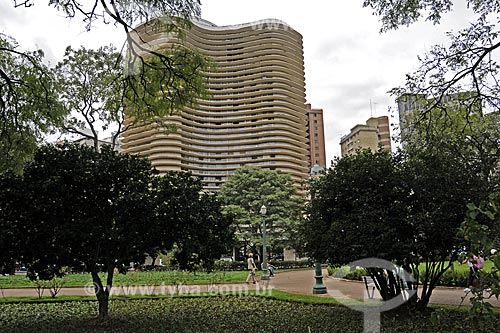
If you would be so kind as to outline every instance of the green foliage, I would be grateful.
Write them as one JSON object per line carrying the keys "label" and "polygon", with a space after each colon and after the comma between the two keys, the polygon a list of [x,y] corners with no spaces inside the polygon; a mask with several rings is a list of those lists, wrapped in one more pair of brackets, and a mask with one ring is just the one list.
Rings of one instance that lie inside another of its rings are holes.
{"label": "green foliage", "polygon": [[234,232],[231,226],[232,220],[222,214],[221,204],[216,197],[208,194],[202,194],[202,184],[200,180],[185,172],[169,172],[153,180],[153,199],[156,209],[155,224],[151,225],[153,232],[151,236],[157,245],[157,252],[174,247],[174,262],[182,269],[194,270],[200,266],[206,269],[213,269],[214,258],[219,258],[221,254],[227,252],[233,243]]}
{"label": "green foliage", "polygon": [[260,211],[262,204],[268,208],[265,216],[267,229],[268,243],[271,249],[280,247],[293,246],[299,246],[293,242],[297,240],[297,231],[299,222],[302,218],[303,201],[298,195],[293,185],[290,175],[273,170],[268,170],[246,166],[237,170],[228,180],[217,194],[219,199],[225,206],[223,213],[234,218],[237,236],[239,240],[248,245],[257,248],[262,244],[262,218]]}
{"label": "green foliage", "polygon": [[[360,151],[356,154],[338,159],[325,175],[311,183],[311,200],[307,210],[310,219],[302,227],[302,233],[306,243],[306,249],[316,260],[327,261],[334,265],[344,265],[360,259],[373,257],[403,263],[410,252],[407,246],[412,243],[414,237],[407,223],[407,207],[403,199],[410,193],[400,171],[400,161],[385,151],[373,153],[369,149]],[[365,267],[373,278],[378,280],[382,297],[386,301],[401,292],[392,273],[384,274],[382,268]]]}
{"label": "green foliage", "polygon": [[348,279],[361,281],[363,276],[365,276],[369,275],[365,268],[358,268],[353,271],[348,273],[347,273],[345,277]]}
{"label": "green foliage", "polygon": [[[113,280],[113,286],[153,285],[170,284],[174,283],[174,277],[181,280],[186,284],[205,284],[210,282],[215,274],[219,274],[221,278],[218,282],[241,282],[245,280],[247,273],[245,268],[245,271],[226,271],[222,274],[218,271],[211,272],[201,271],[193,272],[181,271],[153,271],[128,272],[125,274],[120,274],[115,276]],[[25,276],[15,275],[0,276],[0,288],[32,288],[36,285]],[[90,285],[92,282],[92,276],[88,273],[80,273],[78,274],[69,274],[63,277],[64,287],[81,287]],[[99,273],[101,280],[106,281],[107,273]],[[59,279],[54,282],[61,282]]]}
{"label": "green foliage", "polygon": [[[272,260],[267,263],[274,266],[276,270],[288,269],[309,268],[313,267],[311,261],[307,260],[281,261],[283,260],[276,261]],[[247,271],[247,263],[242,261],[217,261],[215,264],[215,270],[227,271],[242,270]]]}
{"label": "green foliage", "polygon": [[[424,290],[422,300],[430,296],[433,288],[442,275],[456,259],[461,248],[464,244],[463,239],[456,235],[465,216],[467,203],[479,200],[483,197],[488,185],[487,180],[469,161],[436,146],[427,148],[409,149],[405,152],[405,161],[403,168],[406,181],[411,185],[411,192],[408,196],[407,205],[410,213],[408,223],[414,235],[414,240],[408,239],[407,251],[412,251],[413,256],[406,256],[406,263],[410,266],[415,278],[421,281],[424,286],[429,285],[428,291]],[[426,271],[422,278],[418,275],[420,263],[425,263]]]}
{"label": "green foliage", "polygon": [[54,92],[55,82],[54,75],[43,62],[43,51],[22,51],[21,48],[13,38],[0,34],[0,173],[7,171],[21,172],[23,164],[31,158],[38,144],[44,136],[62,123],[64,113]]}
{"label": "green foliage", "polygon": [[369,274],[365,268],[360,267],[353,270],[348,266],[339,266],[335,267],[330,265],[327,266],[328,275],[331,276],[339,277],[341,276],[346,279],[353,280],[362,281],[362,277],[365,276],[369,275]]}
{"label": "green foliage", "polygon": [[406,190],[402,185],[396,166],[397,161],[385,152],[372,153],[368,150],[364,150],[355,155],[336,160],[334,164],[323,177],[318,178],[311,186],[311,201],[306,210],[310,220],[303,224],[302,231],[307,243],[306,249],[314,258],[323,261],[327,259],[334,264],[344,264],[361,258],[374,257],[390,259],[400,259],[404,252],[398,249],[403,241],[399,238],[407,232],[402,224],[404,209],[400,199],[406,196]]}
{"label": "green foliage", "polygon": [[403,128],[404,150],[410,153],[423,150],[423,146],[432,151],[439,152],[444,152],[465,163],[483,177],[490,177],[495,175],[494,171],[499,160],[500,152],[499,146],[500,130],[500,113],[483,114],[476,95],[471,93],[459,93],[451,98],[444,104],[431,106],[437,102],[433,99],[428,100],[421,96],[415,97],[417,102],[421,104],[423,109],[432,108],[431,110],[423,113],[410,114],[407,120],[407,128]]}
{"label": "green foliage", "polygon": [[[438,286],[461,287],[466,287],[466,282],[469,271],[469,267],[466,265],[461,265],[460,262],[455,262],[453,266],[442,274],[437,284]],[[329,276],[343,276],[347,279],[357,280],[361,280],[361,277],[368,274],[365,269],[361,268],[356,269],[351,272],[349,266],[339,266],[335,267],[328,264],[327,268]],[[494,267],[494,263],[486,260],[484,269],[481,272],[482,275],[487,274]],[[421,263],[419,267],[420,277],[425,276],[426,268],[424,263]]]}
{"label": "green foliage", "polygon": [[[11,332],[41,331],[62,332],[73,331],[84,332],[108,331],[117,332],[138,332],[142,331],[161,332],[273,332],[277,331],[290,332],[358,332],[363,330],[363,314],[335,304],[314,304],[319,297],[310,302],[283,301],[269,298],[248,296],[243,297],[219,296],[210,298],[200,297],[158,299],[112,300],[113,315],[108,321],[96,322],[89,319],[95,315],[95,302],[85,301],[34,303],[18,303],[0,304],[0,330]],[[382,331],[387,332],[475,332],[474,328],[463,311],[452,310],[443,308],[433,312],[407,316],[386,312],[382,316]],[[496,314],[492,321],[484,323],[481,332],[494,332],[500,323],[500,318]],[[440,319],[431,322],[431,316],[434,312]]]}
{"label": "green foliage", "polygon": [[[374,257],[394,262],[412,273],[415,279],[422,283],[422,292],[416,305],[422,308],[426,306],[434,288],[443,274],[456,258],[463,243],[457,232],[465,216],[466,204],[482,197],[487,184],[481,174],[470,164],[448,152],[437,149],[424,148],[418,149],[410,145],[406,150],[395,156],[382,152],[373,153],[367,150],[337,160],[324,176],[312,183],[310,204],[308,208],[310,219],[303,227],[303,233],[307,243],[307,249],[314,257],[323,261],[327,259],[334,265],[343,265],[359,259]],[[378,270],[369,269],[370,275],[379,280],[381,286],[390,285],[391,273],[387,278]],[[425,262],[424,274],[420,276],[419,266]]]}
{"label": "green foliage", "polygon": [[363,7],[369,7],[373,9],[373,14],[381,17],[382,25],[381,31],[385,31],[393,29],[397,29],[400,25],[407,26],[417,21],[426,14],[425,20],[431,21],[435,24],[438,24],[443,14],[451,10],[453,3],[451,0],[423,0],[399,2],[388,0],[364,0]]}
{"label": "green foliage", "polygon": [[[335,331],[335,328],[345,328],[342,332],[357,332],[362,328],[361,315],[353,311],[339,306],[309,305],[248,296],[243,298],[226,296],[210,298],[180,298],[153,300],[130,300],[126,301],[112,300],[111,304],[114,314],[108,321],[100,323],[89,323],[88,318],[92,313],[93,302],[75,302],[36,304],[25,304],[21,307],[15,304],[0,304],[1,330],[15,332],[37,329],[43,331],[63,331],[76,330],[80,332],[94,332],[98,330],[121,332],[151,331],[156,332],[232,332],[278,331],[296,332]],[[265,309],[256,321],[254,314],[257,309]],[[144,320],[145,314],[149,320]]]}
{"label": "green foliage", "polygon": [[[447,286],[462,287],[466,287],[466,283],[468,274],[469,272],[467,266],[467,271],[463,270],[461,270],[449,269],[444,272],[440,278],[438,284],[440,285]],[[422,272],[423,276],[424,272]]]}
{"label": "green foliage", "polygon": [[119,61],[120,55],[113,46],[106,46],[95,50],[87,49],[80,47],[77,51],[68,45],[63,60],[56,65],[55,70],[58,82],[58,95],[68,114],[65,121],[64,128],[65,132],[93,140],[94,147],[98,149],[99,133],[105,132],[112,126],[118,129],[119,134],[123,120],[123,112],[124,106],[123,95],[124,85],[122,77],[122,69]]}
{"label": "green foliage", "polygon": [[208,96],[202,76],[202,73],[207,71],[210,66],[209,60],[196,51],[178,46],[172,46],[154,52],[150,56],[133,60],[124,59],[122,63],[125,72],[122,80],[124,85],[123,102],[126,106],[126,114],[129,120],[136,124],[165,124],[166,119],[171,115],[180,111],[185,107],[193,107],[196,103],[197,98]]}
{"label": "green foliage", "polygon": [[[124,273],[130,262],[144,262],[146,255],[156,256],[160,252],[166,252],[176,245],[178,261],[181,267],[193,268],[195,264],[210,268],[214,260],[227,250],[233,235],[230,226],[232,221],[222,215],[220,205],[214,196],[200,195],[202,186],[199,180],[186,173],[171,173],[163,177],[154,177],[149,160],[128,154],[121,154],[106,146],[99,151],[85,145],[41,146],[32,161],[24,169],[23,178],[5,174],[0,179],[0,183],[6,186],[0,190],[0,208],[3,213],[0,219],[0,226],[5,226],[6,233],[0,237],[1,268],[8,269],[14,261],[23,262],[28,268],[28,276],[33,280],[47,280],[64,275],[68,267],[75,271],[89,271],[96,286],[96,294],[100,302],[100,314],[107,317],[107,297],[112,286],[115,268]],[[101,271],[107,272],[105,284],[99,275]]]}
{"label": "green foliage", "polygon": [[[163,17],[166,22],[175,18],[178,24],[188,25],[187,19],[192,16],[200,16],[200,0],[170,0],[166,1],[154,0],[135,0],[131,1],[125,0],[113,1],[107,0],[101,1],[96,0],[85,3],[79,3],[75,1],[59,0],[49,0],[49,5],[57,9],[69,18],[73,18],[76,15],[83,15],[83,21],[86,25],[87,29],[91,29],[96,20],[101,19],[105,22],[111,21],[121,25],[126,29],[131,29],[140,22],[147,21],[152,18]],[[15,0],[16,6],[21,6],[21,4],[30,1],[19,0]]]}
{"label": "green foliage", "polygon": [[[498,76],[500,68],[496,60],[492,55],[500,46],[497,24],[499,20],[498,14],[500,10],[497,1],[469,0],[467,4],[467,10],[476,15],[471,15],[471,22],[465,22],[462,30],[447,33],[450,43],[436,45],[423,55],[419,57],[420,67],[414,72],[406,75],[406,83],[404,87],[395,88],[390,92],[397,97],[407,94],[417,94],[429,97],[430,103],[423,104],[418,117],[439,107],[445,112],[450,110],[447,106],[450,98],[465,93],[470,94],[463,105],[467,117],[477,112],[485,113],[498,110],[500,91]],[[443,13],[453,12],[453,0],[425,0],[403,1],[377,0],[365,0],[362,6],[372,8],[374,14],[380,17],[382,24],[381,31],[396,29],[400,26],[407,26],[423,18],[439,25]],[[488,153],[499,157],[498,146],[498,141],[496,151]],[[465,122],[471,122],[465,117]]]}
{"label": "green foliage", "polygon": [[23,231],[19,225],[21,217],[16,214],[23,209],[24,204],[22,191],[19,187],[20,177],[10,173],[0,174],[0,230],[3,230],[0,234],[0,274],[9,274],[13,273],[20,249],[24,245],[23,240]]}
{"label": "green foliage", "polygon": [[483,201],[479,205],[471,204],[468,205],[467,217],[462,226],[462,234],[469,243],[467,248],[469,254],[476,254],[482,256],[484,260],[488,259],[493,263],[493,267],[489,270],[481,270],[481,275],[479,280],[479,284],[471,289],[472,294],[471,301],[472,305],[471,314],[472,319],[476,325],[481,326],[483,319],[491,319],[492,313],[492,307],[489,298],[500,296],[500,254],[498,250],[500,247],[500,243],[497,236],[500,229],[500,195],[495,192],[490,195],[488,199]]}
{"label": "green foliage", "polygon": [[134,61],[122,58],[113,46],[107,46],[94,50],[83,48],[75,50],[68,46],[64,58],[55,68],[58,80],[58,95],[69,115],[65,120],[64,130],[69,133],[93,140],[94,148],[98,148],[99,134],[113,128],[113,147],[119,135],[132,126],[139,124],[158,123],[163,124],[165,128],[169,128],[166,123],[168,117],[188,106],[193,106],[197,98],[205,95],[205,86],[200,73],[208,69],[208,62],[201,54],[185,48],[173,47],[158,51],[146,59],[138,58]]}
{"label": "green foliage", "polygon": [[[57,80],[53,71],[42,63],[43,51],[30,52],[21,50],[13,39],[0,34],[0,147],[0,173],[9,170],[20,173],[23,164],[31,158],[39,142],[45,139],[44,135],[55,129],[63,128],[68,132],[92,139],[97,149],[98,129],[104,131],[113,126],[115,130],[113,145],[119,134],[137,123],[164,123],[164,117],[194,104],[197,97],[204,96],[206,92],[201,73],[209,68],[208,60],[196,51],[171,45],[160,50],[152,50],[144,47],[135,35],[137,25],[151,20],[155,30],[168,33],[174,38],[181,38],[184,30],[189,29],[191,16],[200,16],[200,2],[196,0],[164,1],[150,0],[126,1],[91,1],[84,4],[74,1],[51,0],[47,2],[68,17],[79,17],[90,31],[96,21],[101,20],[105,23],[113,22],[123,27],[129,52],[126,60],[111,47],[104,47],[94,51],[82,48],[75,50],[68,48],[64,59],[57,67]],[[30,1],[14,1],[14,7],[30,7],[34,4]],[[126,107],[129,122],[124,126],[124,112]],[[90,133],[84,130],[88,126]],[[168,129],[172,126],[161,126]]]}
{"label": "green foliage", "polygon": [[120,154],[106,147],[99,153],[90,147],[84,146],[67,145],[62,147],[48,146],[42,147],[37,153],[33,161],[25,167],[23,180],[26,202],[24,228],[31,230],[24,240],[26,244],[22,252],[22,260],[43,279],[59,275],[65,266],[77,269],[84,267],[92,272],[98,272],[102,268],[109,270],[126,265],[131,261],[139,261],[149,249],[147,238],[140,237],[149,218],[148,212],[153,211],[150,203],[143,199],[148,197],[151,172],[149,161],[130,155]]}

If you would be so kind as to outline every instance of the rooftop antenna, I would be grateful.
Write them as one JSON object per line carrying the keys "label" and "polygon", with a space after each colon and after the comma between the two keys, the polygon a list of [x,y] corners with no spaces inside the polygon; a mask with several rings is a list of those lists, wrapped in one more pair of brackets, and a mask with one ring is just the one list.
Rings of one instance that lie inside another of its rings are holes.
{"label": "rooftop antenna", "polygon": [[375,113],[376,111],[376,104],[377,104],[376,102],[372,103],[372,101],[370,98],[370,105],[371,117],[373,117],[373,110],[374,112],[373,108],[373,103],[375,105]]}

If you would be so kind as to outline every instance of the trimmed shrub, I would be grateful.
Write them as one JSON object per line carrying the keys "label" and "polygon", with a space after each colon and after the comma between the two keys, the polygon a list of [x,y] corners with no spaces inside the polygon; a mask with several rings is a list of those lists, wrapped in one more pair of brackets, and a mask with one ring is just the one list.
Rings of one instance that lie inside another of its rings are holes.
{"label": "trimmed shrub", "polygon": [[442,286],[444,286],[465,287],[468,274],[468,272],[466,271],[460,270],[456,270],[448,269],[442,276],[440,279],[438,284]]}
{"label": "trimmed shrub", "polygon": [[[291,261],[272,260],[267,263],[274,265],[273,266],[277,269],[288,269],[309,268],[313,267],[313,263],[309,260]],[[247,262],[239,261],[216,261],[215,263],[214,270],[219,271],[236,271],[247,270]],[[260,261],[256,263],[257,268],[260,269],[261,265]]]}

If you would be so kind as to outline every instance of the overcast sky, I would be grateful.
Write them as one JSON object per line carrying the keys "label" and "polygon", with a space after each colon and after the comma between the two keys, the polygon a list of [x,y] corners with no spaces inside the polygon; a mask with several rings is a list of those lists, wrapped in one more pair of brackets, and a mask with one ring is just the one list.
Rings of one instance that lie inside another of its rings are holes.
{"label": "overcast sky", "polygon": [[[296,0],[202,0],[202,18],[218,25],[230,25],[270,18],[283,20],[303,35],[307,102],[324,111],[327,161],[340,154],[339,138],[357,124],[364,123],[371,116],[396,116],[387,110],[394,105],[394,97],[389,96],[387,91],[394,87],[403,85],[405,74],[416,69],[418,65],[417,55],[421,55],[433,45],[447,43],[445,32],[452,30],[456,31],[468,25],[470,13],[464,7],[444,16],[441,26],[434,26],[429,22],[420,22],[410,27],[380,34],[380,23],[368,8],[362,8],[362,0],[313,0],[308,2]],[[82,45],[95,48],[112,43],[120,48],[124,40],[123,31],[111,25],[100,25],[87,32],[79,19],[69,20],[55,10],[47,6],[48,0],[35,0],[35,5],[29,8],[13,8],[12,1],[0,1],[0,32],[12,36],[26,49],[42,48],[49,62],[54,64],[62,58],[67,45],[71,45],[76,48]]]}

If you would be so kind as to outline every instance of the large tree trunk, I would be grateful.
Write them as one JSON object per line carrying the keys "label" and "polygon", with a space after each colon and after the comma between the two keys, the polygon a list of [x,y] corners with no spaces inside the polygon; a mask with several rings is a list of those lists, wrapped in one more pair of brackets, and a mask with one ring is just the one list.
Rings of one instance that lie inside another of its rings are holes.
{"label": "large tree trunk", "polygon": [[114,266],[112,267],[108,266],[106,286],[103,286],[102,282],[99,276],[97,271],[97,267],[94,267],[91,272],[92,277],[94,285],[94,288],[98,302],[99,310],[98,320],[104,320],[108,319],[109,314],[108,309],[109,300],[109,296],[112,286],[112,282],[114,270]]}
{"label": "large tree trunk", "polygon": [[436,263],[426,265],[426,272],[424,280],[422,284],[422,291],[420,299],[418,300],[417,307],[418,310],[424,310],[428,305],[433,292],[437,285],[439,280],[445,272],[447,270],[452,266],[452,262],[450,259],[445,265],[446,260],[442,260]]}

